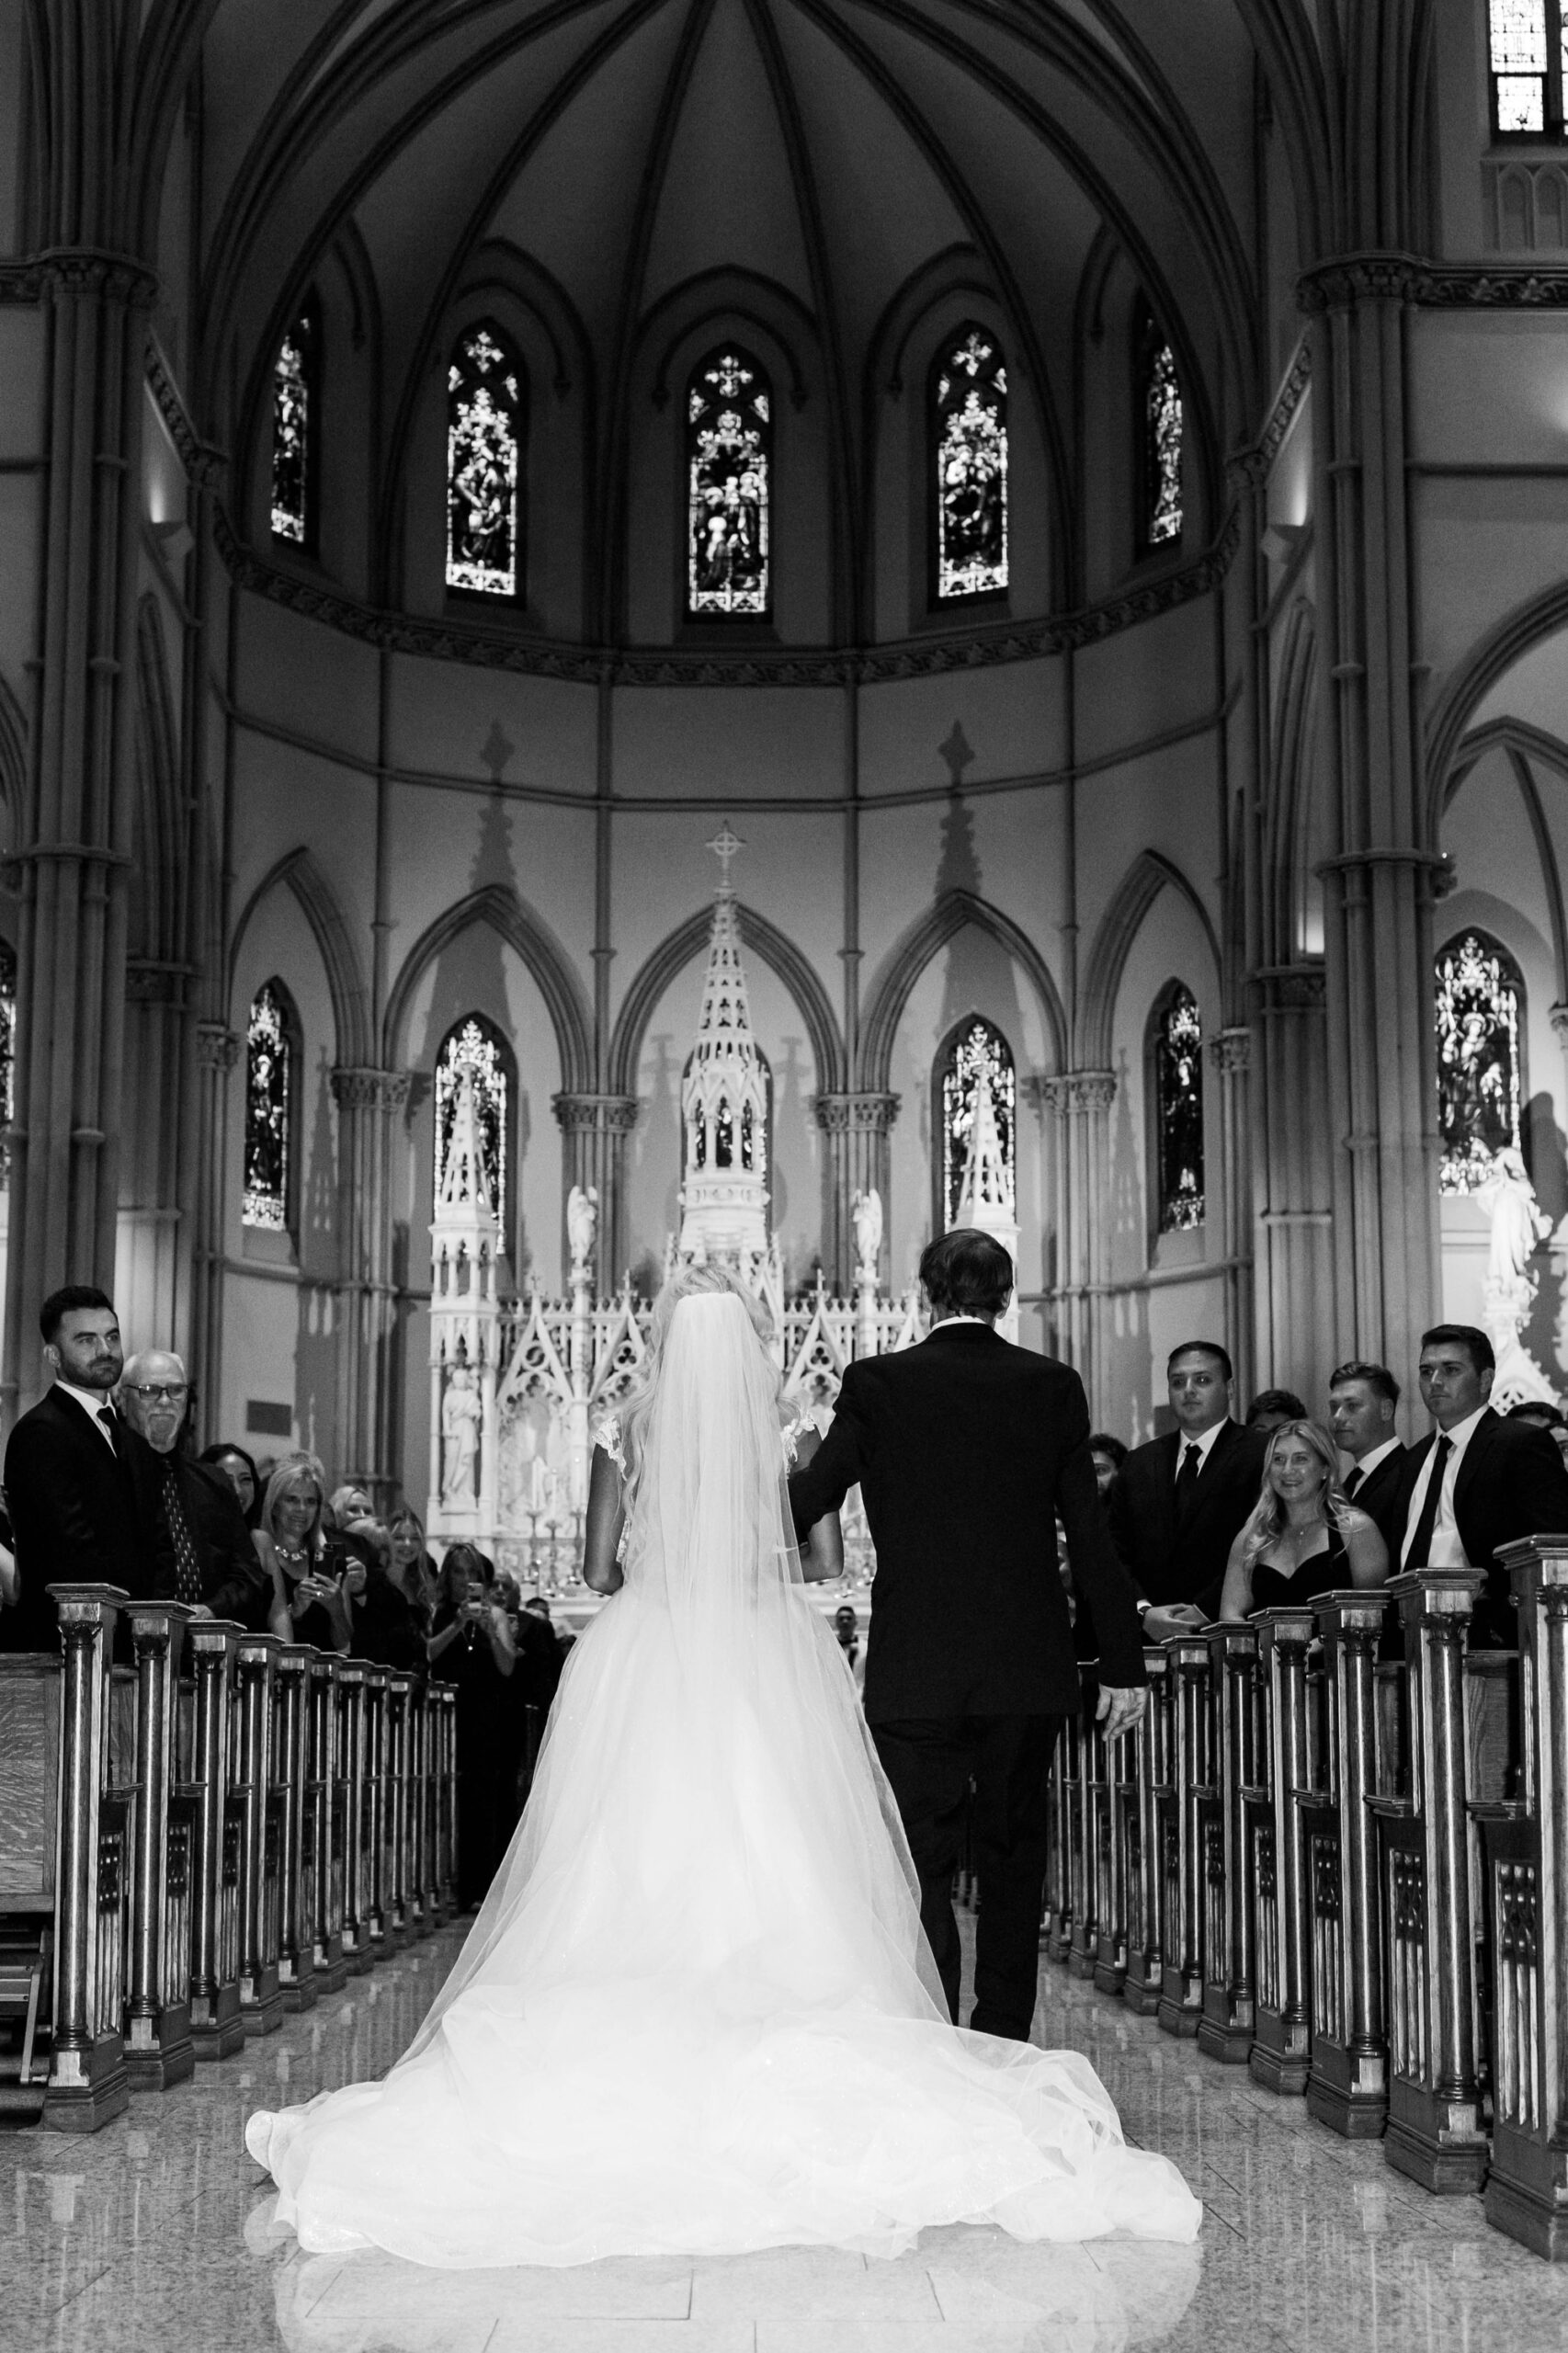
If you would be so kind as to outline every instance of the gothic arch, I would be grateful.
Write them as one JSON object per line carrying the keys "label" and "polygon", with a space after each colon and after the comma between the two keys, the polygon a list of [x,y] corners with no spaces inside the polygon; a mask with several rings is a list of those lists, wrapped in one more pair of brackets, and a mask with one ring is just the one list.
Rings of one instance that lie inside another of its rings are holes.
{"label": "gothic arch", "polygon": [[944,892],[910,926],[893,948],[872,993],[862,1026],[859,1085],[869,1091],[887,1091],[897,1028],[913,989],[931,959],[963,928],[972,926],[994,939],[1028,976],[1036,993],[1056,1069],[1065,1064],[1067,1035],[1065,1016],[1054,980],[1034,943],[1009,917],[969,890],[954,889]]}
{"label": "gothic arch", "polygon": [[1104,912],[1089,957],[1078,1019],[1079,1065],[1089,1070],[1110,1067],[1115,1005],[1125,964],[1136,935],[1162,889],[1170,886],[1189,904],[1202,928],[1217,981],[1222,969],[1219,945],[1210,917],[1196,890],[1176,866],[1155,851],[1145,849],[1136,857]]}
{"label": "gothic arch", "polygon": [[180,961],[187,872],[179,782],[177,740],[164,632],[156,600],[150,591],[142,596],[137,612],[135,724],[136,778],[141,838],[131,885],[131,957],[138,961]]}
{"label": "gothic arch", "polygon": [[351,933],[335,891],[311,851],[301,845],[278,860],[251,893],[236,925],[230,954],[228,995],[231,1001],[239,949],[255,911],[274,887],[286,886],[293,892],[315,939],[325,970],[334,1013],[336,1063],[351,1067],[369,1066],[373,1057],[372,1026],[369,997]]}
{"label": "gothic arch", "polygon": [[414,992],[427,967],[463,930],[475,924],[487,923],[520,958],[544,996],[556,1039],[563,1092],[589,1091],[593,1082],[592,1017],[579,981],[562,946],[511,887],[493,882],[472,892],[437,917],[412,948],[392,989],[383,1020],[381,1040],[386,1067],[397,1068],[403,1065]]}
{"label": "gothic arch", "polygon": [[[768,919],[741,904],[736,910],[743,945],[770,967],[793,998],[811,1038],[819,1089],[825,1093],[843,1091],[846,1058],[835,1016],[820,978],[797,946]],[[713,918],[710,907],[696,911],[652,952],[631,984],[616,1022],[609,1052],[608,1085],[611,1093],[633,1096],[643,1036],[654,1007],[668,984],[686,965],[707,949]]]}
{"label": "gothic arch", "polygon": [[1511,609],[1477,640],[1454,671],[1435,705],[1427,727],[1424,847],[1436,850],[1439,844],[1440,824],[1453,767],[1461,756],[1462,741],[1471,712],[1517,662],[1543,641],[1568,627],[1568,579],[1562,579]]}

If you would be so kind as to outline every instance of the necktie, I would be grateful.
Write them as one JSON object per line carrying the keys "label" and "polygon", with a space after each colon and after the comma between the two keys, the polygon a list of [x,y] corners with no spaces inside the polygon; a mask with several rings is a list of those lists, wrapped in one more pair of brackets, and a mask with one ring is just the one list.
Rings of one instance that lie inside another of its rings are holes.
{"label": "necktie", "polygon": [[176,1598],[186,1605],[199,1605],[201,1600],[201,1572],[179,1490],[176,1460],[172,1454],[162,1457],[164,1512],[174,1547],[176,1583]]}
{"label": "necktie", "polygon": [[108,1436],[111,1448],[118,1457],[119,1451],[118,1434],[118,1419],[112,1408],[106,1405],[97,1409],[97,1416]]}
{"label": "necktie", "polygon": [[1347,1500],[1353,1500],[1366,1474],[1359,1464],[1354,1466],[1344,1482],[1344,1491]]}
{"label": "necktie", "polygon": [[1402,1564],[1415,1568],[1427,1567],[1447,1461],[1453,1449],[1451,1440],[1445,1435],[1438,1436],[1434,1452],[1432,1469],[1421,1511],[1412,1539],[1403,1556]]}
{"label": "necktie", "polygon": [[1190,1507],[1198,1483],[1202,1462],[1202,1450],[1196,1441],[1187,1441],[1174,1486],[1178,1518],[1183,1517]]}

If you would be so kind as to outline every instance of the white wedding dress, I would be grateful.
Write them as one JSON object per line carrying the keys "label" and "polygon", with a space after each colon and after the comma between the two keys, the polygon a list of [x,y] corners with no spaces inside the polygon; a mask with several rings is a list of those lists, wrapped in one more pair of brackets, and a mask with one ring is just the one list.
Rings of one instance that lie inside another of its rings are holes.
{"label": "white wedding dress", "polygon": [[278,2216],[312,2253],[373,2245],[434,2267],[565,2266],[609,2255],[712,2254],[807,2243],[894,2256],[931,2223],[994,2222],[1022,2239],[1079,2240],[1115,2231],[1186,2242],[1197,2234],[1202,2210],[1172,2163],[1125,2145],[1112,2102],[1084,2057],[957,2030],[949,2021],[918,1919],[917,1887],[902,1828],[832,1631],[807,1597],[787,1522],[777,1377],[736,1297],[701,1293],[676,1307],[629,1490],[624,1584],[578,1640],[566,1665],[522,1824],[458,1962],[410,2050],[384,2078],[248,2120],[246,2144],[278,2184]]}

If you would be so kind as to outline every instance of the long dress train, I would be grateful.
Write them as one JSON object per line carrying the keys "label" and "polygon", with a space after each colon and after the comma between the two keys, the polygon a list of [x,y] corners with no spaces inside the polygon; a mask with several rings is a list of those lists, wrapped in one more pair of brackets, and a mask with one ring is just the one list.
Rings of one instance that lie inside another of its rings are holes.
{"label": "long dress train", "polygon": [[928,2223],[994,2222],[1022,2239],[1078,2240],[1114,2231],[1185,2242],[1197,2234],[1202,2209],[1168,2160],[1126,2147],[1112,2102],[1085,2058],[956,2030],[941,2005],[906,1843],[831,1631],[808,1600],[786,1524],[776,1377],[737,1298],[701,1294],[676,1308],[630,1493],[624,1583],[577,1642],[565,1668],[523,1820],[460,1960],[413,2046],[386,2077],[248,2120],[246,2143],[278,2186],[278,2216],[313,2253],[368,2245],[446,2268],[577,2263],[610,2254],[729,2253],[800,2242],[896,2255]]}

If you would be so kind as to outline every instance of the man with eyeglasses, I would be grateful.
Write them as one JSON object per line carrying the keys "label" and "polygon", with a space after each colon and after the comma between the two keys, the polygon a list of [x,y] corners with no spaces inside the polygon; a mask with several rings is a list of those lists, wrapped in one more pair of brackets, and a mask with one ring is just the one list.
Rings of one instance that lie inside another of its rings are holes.
{"label": "man with eyeglasses", "polygon": [[178,1443],[188,1408],[190,1389],[182,1359],[174,1352],[153,1349],[140,1351],[126,1362],[119,1393],[125,1418],[145,1441],[155,1459],[157,1506],[162,1540],[154,1597],[180,1600],[198,1616],[234,1620],[254,1631],[265,1631],[268,1586],[230,1483],[221,1472],[181,1452]]}
{"label": "man with eyeglasses", "polygon": [[157,1587],[159,1546],[156,1472],[153,1457],[141,1436],[116,1413],[110,1400],[124,1366],[119,1329],[113,1303],[100,1289],[76,1284],[52,1292],[40,1310],[40,1327],[52,1386],[14,1426],[6,1449],[5,1482],[15,1535],[17,1599],[0,1612],[0,1651],[55,1651],[58,1642],[57,1614],[45,1588],[55,1581],[110,1584],[135,1597],[149,1597]]}

